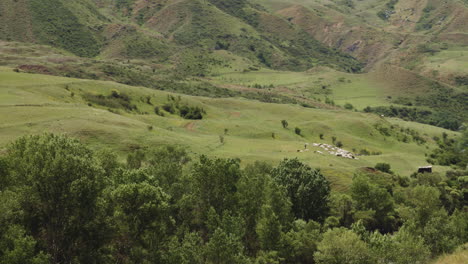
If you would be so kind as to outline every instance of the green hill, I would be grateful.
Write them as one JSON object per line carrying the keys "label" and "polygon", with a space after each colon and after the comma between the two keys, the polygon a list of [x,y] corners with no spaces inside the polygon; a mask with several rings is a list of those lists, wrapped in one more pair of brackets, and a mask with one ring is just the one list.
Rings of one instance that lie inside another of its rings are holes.
{"label": "green hill", "polygon": [[[219,49],[228,50],[236,54],[266,66],[279,69],[304,70],[318,64],[326,65],[347,71],[359,71],[362,65],[350,56],[326,47],[302,30],[283,19],[265,11],[246,4],[238,13],[236,6],[231,6],[229,1],[218,2],[212,1],[215,5],[205,1],[151,1],[147,2],[137,1],[97,1],[97,5],[104,8],[98,9],[95,2],[89,0],[71,1],[56,0],[50,1],[37,0],[29,1],[20,1],[6,0],[0,6],[0,38],[5,40],[22,41],[51,45],[68,51],[81,57],[95,57],[101,54],[109,56],[118,54],[130,58],[139,57],[150,49],[159,51],[156,55],[167,50],[191,50],[196,47],[206,50],[214,50]],[[23,14],[21,18],[9,17],[12,13]],[[129,45],[136,40],[138,45]]]}
{"label": "green hill", "polygon": [[53,263],[284,264],[288,263],[355,264],[461,263],[466,258],[468,188],[468,0],[73,0],[0,0],[0,263]]}
{"label": "green hill", "polygon": [[[203,108],[206,113],[201,120],[188,120],[164,110],[164,105],[171,102],[170,95],[178,99],[178,95],[146,88],[125,86],[117,83],[61,78],[44,75],[16,73],[4,67],[0,72],[1,79],[0,90],[1,132],[0,145],[4,146],[21,135],[42,133],[46,131],[66,134],[80,138],[95,148],[107,148],[116,150],[123,155],[133,149],[150,149],[155,146],[169,144],[179,145],[194,153],[208,153],[213,156],[228,157],[238,157],[248,163],[257,160],[276,162],[286,157],[297,157],[315,167],[320,167],[339,189],[346,188],[354,171],[361,167],[371,167],[380,162],[391,163],[395,172],[407,175],[415,171],[419,165],[426,165],[425,154],[436,146],[432,138],[446,132],[453,137],[456,133],[429,126],[345,110],[310,109],[295,105],[272,104],[238,98],[216,99],[203,97],[181,96],[180,105]],[[364,153],[370,156],[360,156],[355,160],[318,152],[324,149],[310,146],[310,151],[298,152],[304,150],[304,143],[332,143],[334,137],[343,144],[343,148],[357,154]],[[111,95],[115,93],[129,97],[127,101]],[[281,120],[288,120],[288,129],[282,127]],[[301,135],[294,134],[294,127],[301,128]],[[155,108],[159,109],[163,116],[155,114]],[[445,171],[443,167],[437,167],[437,171]],[[419,136],[424,140],[419,143]]]}

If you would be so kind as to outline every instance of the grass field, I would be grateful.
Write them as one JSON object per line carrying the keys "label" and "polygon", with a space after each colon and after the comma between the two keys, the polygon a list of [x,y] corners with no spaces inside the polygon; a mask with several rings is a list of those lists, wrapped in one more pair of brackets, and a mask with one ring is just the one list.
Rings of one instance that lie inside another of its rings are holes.
{"label": "grass field", "polygon": [[[396,173],[407,176],[416,170],[418,165],[426,165],[425,155],[434,145],[431,138],[445,131],[451,135],[456,134],[439,128],[399,120],[385,119],[373,115],[343,110],[330,110],[305,108],[297,105],[271,104],[238,98],[220,99],[186,96],[181,96],[181,103],[193,106],[203,107],[208,114],[201,120],[186,120],[168,113],[163,117],[154,114],[154,108],[167,102],[167,96],[172,94],[147,88],[131,87],[111,82],[93,81],[64,78],[33,74],[15,73],[9,68],[0,68],[0,147],[23,135],[47,132],[64,133],[81,139],[96,149],[106,148],[115,150],[121,154],[130,150],[140,148],[147,149],[166,144],[174,144],[184,146],[192,153],[226,157],[237,157],[242,159],[244,164],[259,160],[275,163],[284,158],[298,157],[312,166],[321,168],[325,175],[331,179],[337,189],[346,189],[356,168],[373,166],[380,162],[389,162]],[[314,153],[315,148],[310,147],[310,151],[300,153],[296,151],[304,148],[304,144],[317,142],[332,143],[332,136],[343,143],[346,150],[354,150],[366,149],[372,152],[383,152],[379,156],[360,156],[358,160],[347,159],[324,154]],[[128,112],[122,109],[111,109],[93,104],[89,106],[83,98],[83,94],[109,95],[113,89],[130,96],[131,102],[138,107],[138,112]],[[378,123],[387,127],[395,126],[417,130],[429,142],[424,145],[419,145],[413,142],[407,143],[400,142],[393,136],[385,137],[374,126]],[[302,136],[294,134],[294,127],[302,128]],[[288,121],[289,127],[285,130],[280,123],[284,119]],[[444,171],[448,168],[436,167],[436,171]],[[323,141],[319,137],[320,133],[324,135]],[[224,138],[224,144],[220,140],[221,134]],[[145,100],[149,96],[151,105]]]}
{"label": "grass field", "polygon": [[325,98],[331,98],[337,104],[342,106],[347,103],[352,103],[357,109],[361,110],[367,106],[376,106],[389,105],[390,103],[385,93],[385,87],[380,83],[374,80],[372,73],[362,74],[351,74],[320,67],[307,72],[299,72],[277,71],[266,69],[261,69],[257,71],[242,72],[238,71],[219,73],[215,75],[214,80],[216,84],[221,85],[226,83],[246,87],[255,87],[255,85],[260,85],[266,89],[282,93],[294,95],[307,98],[325,100]]}
{"label": "grass field", "polygon": [[468,74],[468,52],[465,47],[455,47],[435,53],[434,55],[426,57],[424,60],[423,68],[430,70],[437,71],[444,74]]}

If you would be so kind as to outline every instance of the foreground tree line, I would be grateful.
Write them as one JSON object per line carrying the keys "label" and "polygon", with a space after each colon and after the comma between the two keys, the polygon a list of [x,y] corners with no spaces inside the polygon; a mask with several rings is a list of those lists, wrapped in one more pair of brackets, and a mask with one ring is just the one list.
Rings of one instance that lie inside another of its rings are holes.
{"label": "foreground tree line", "polygon": [[256,263],[260,264],[289,263],[423,263],[440,254],[451,252],[458,246],[468,241],[467,171],[452,171],[444,176],[437,174],[420,174],[409,177],[401,177],[367,168],[357,171],[348,192],[331,192],[329,183],[319,170],[313,169],[296,159],[285,159],[274,167],[260,162],[241,168],[239,159],[219,159],[200,156],[193,160],[184,149],[170,146],[129,154],[126,163],[120,163],[113,152],[94,152],[76,140],[62,136],[48,135],[24,137],[9,145],[5,154],[0,157],[0,263],[210,263]]}

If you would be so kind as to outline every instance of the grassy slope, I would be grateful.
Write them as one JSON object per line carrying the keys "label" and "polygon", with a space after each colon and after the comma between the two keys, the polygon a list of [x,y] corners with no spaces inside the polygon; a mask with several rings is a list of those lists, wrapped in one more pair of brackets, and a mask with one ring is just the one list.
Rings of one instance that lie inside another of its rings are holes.
{"label": "grassy slope", "polygon": [[457,251],[449,255],[447,255],[440,257],[435,261],[434,260],[433,264],[463,264],[468,262],[468,244],[465,244],[460,247]]}
{"label": "grassy slope", "polygon": [[[177,144],[185,146],[195,153],[204,153],[224,157],[238,157],[247,162],[258,160],[276,162],[285,157],[297,157],[316,167],[320,167],[333,182],[336,188],[343,189],[349,184],[353,172],[356,168],[374,165],[378,162],[390,162],[396,172],[405,175],[412,173],[418,165],[426,165],[424,153],[434,146],[430,138],[435,135],[439,135],[445,130],[419,124],[390,119],[382,120],[377,116],[341,110],[306,109],[296,105],[282,105],[261,103],[242,99],[215,99],[200,97],[183,96],[182,100],[190,105],[202,106],[209,113],[203,120],[197,121],[186,120],[174,115],[163,117],[153,114],[153,106],[147,104],[139,98],[150,96],[153,105],[161,105],[166,102],[168,93],[144,88],[131,87],[109,82],[90,81],[30,74],[14,73],[8,68],[0,68],[0,145],[3,146],[21,135],[49,131],[59,133],[65,133],[81,138],[96,148],[113,148],[121,153],[138,147],[149,148],[162,144]],[[87,93],[109,95],[113,88],[130,95],[140,111],[150,113],[145,115],[121,111],[121,114],[115,114],[102,107],[89,107],[80,95]],[[296,151],[303,148],[305,142],[322,142],[331,143],[331,136],[336,136],[348,150],[365,148],[372,151],[382,151],[383,155],[361,157],[357,161],[309,152],[299,153]],[[372,125],[379,122],[385,125],[395,124],[417,130],[429,140],[428,145],[407,144],[399,142],[394,138],[382,136]],[[220,144],[219,135],[223,134],[226,127],[229,133],[225,137],[225,144]],[[282,129],[280,122],[283,118],[289,121],[289,129]],[[303,137],[295,135],[293,131],[296,126],[302,129]],[[324,140],[319,139],[320,132],[326,135]],[[438,171],[446,169],[437,166]],[[149,130],[147,126],[153,126],[153,130]],[[276,139],[271,138],[274,132]]]}

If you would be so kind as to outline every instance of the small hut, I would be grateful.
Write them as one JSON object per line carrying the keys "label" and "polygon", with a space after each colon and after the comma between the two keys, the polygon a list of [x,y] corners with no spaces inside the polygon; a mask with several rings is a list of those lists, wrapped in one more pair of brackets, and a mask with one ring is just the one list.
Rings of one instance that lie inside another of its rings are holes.
{"label": "small hut", "polygon": [[419,167],[418,169],[418,173],[432,173],[432,168],[434,167],[430,166],[425,166],[423,167]]}

